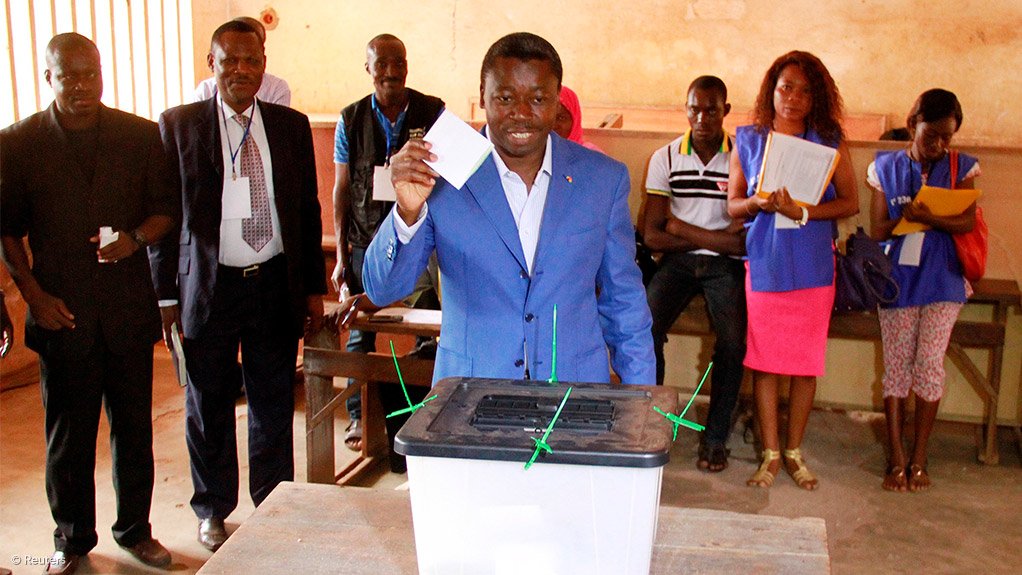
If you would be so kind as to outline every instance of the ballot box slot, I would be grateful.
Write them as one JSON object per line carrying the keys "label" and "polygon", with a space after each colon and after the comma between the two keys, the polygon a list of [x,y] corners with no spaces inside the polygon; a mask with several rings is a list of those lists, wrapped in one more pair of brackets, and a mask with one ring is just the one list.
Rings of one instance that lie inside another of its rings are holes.
{"label": "ballot box slot", "polygon": [[[482,397],[478,403],[471,419],[471,425],[478,430],[517,429],[542,429],[550,422],[560,403],[561,396],[532,396],[491,394]],[[611,399],[569,398],[561,412],[557,422],[557,430],[594,433],[607,432],[612,430],[615,416],[615,406]]]}

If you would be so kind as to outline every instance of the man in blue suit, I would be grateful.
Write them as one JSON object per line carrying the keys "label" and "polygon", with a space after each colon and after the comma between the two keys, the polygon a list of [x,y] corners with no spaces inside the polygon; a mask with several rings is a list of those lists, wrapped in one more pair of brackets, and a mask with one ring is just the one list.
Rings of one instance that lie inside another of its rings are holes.
{"label": "man in blue suit", "polygon": [[551,134],[558,109],[562,67],[557,51],[544,39],[529,33],[514,33],[498,40],[489,50],[482,64],[480,98],[488,120],[485,131],[495,150],[459,191],[441,178],[423,160],[436,160],[425,141],[411,139],[391,161],[393,178],[398,203],[369,246],[364,267],[364,286],[370,299],[379,305],[395,301],[409,293],[435,247],[439,262],[444,313],[433,381],[452,376],[547,379],[552,372],[553,309],[557,306],[557,379],[564,381],[608,382],[608,359],[624,384],[655,384],[650,314],[634,257],[634,233],[628,209],[629,177],[624,164]]}

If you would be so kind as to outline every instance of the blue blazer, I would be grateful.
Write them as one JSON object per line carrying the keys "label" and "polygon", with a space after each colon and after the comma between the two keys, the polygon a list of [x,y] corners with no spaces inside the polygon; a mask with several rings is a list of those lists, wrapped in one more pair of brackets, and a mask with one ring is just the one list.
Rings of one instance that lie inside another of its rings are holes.
{"label": "blue blazer", "polygon": [[515,223],[492,157],[487,159],[460,191],[440,179],[427,201],[429,214],[409,244],[399,243],[394,223],[395,211],[385,220],[367,251],[363,271],[364,289],[374,303],[387,304],[410,294],[432,251],[436,249],[441,277],[443,316],[433,382],[451,376],[523,379],[527,360],[532,379],[549,379],[552,367],[553,307],[557,306],[556,375],[560,381],[609,382],[608,359],[624,383],[654,385],[655,373],[650,314],[635,257],[634,232],[628,207],[629,179],[625,165],[552,134],[552,173],[531,277],[528,270]]}

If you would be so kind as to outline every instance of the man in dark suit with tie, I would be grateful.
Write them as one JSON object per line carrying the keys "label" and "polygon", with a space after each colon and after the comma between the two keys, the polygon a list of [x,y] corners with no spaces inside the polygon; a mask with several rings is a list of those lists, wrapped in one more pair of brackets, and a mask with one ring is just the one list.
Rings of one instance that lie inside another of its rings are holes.
{"label": "man in dark suit with tie", "polygon": [[183,211],[180,233],[173,233],[151,253],[167,342],[173,324],[181,329],[189,383],[186,394],[186,432],[194,490],[190,503],[199,520],[198,540],[213,552],[227,539],[223,520],[237,507],[239,480],[235,426],[236,382],[229,377],[240,347],[248,407],[250,480],[249,492],[258,506],[279,482],[293,480],[293,384],[298,342],[307,318],[312,331],[320,329],[326,280],[312,136],[307,116],[288,108],[255,100],[266,63],[262,44],[256,30],[245,22],[233,21],[221,25],[213,34],[208,62],[218,84],[218,95],[209,100],[170,109],[159,118],[164,147],[177,169]]}
{"label": "man in dark suit with tie", "polygon": [[[145,246],[170,231],[179,213],[155,123],[101,104],[103,85],[99,51],[92,41],[76,33],[56,35],[47,45],[45,79],[55,93],[52,106],[0,131],[0,237],[5,262],[29,307],[25,335],[27,346],[39,353],[47,443],[46,489],[56,528],[53,535],[56,550],[47,567],[48,573],[71,573],[97,543],[94,482],[97,434],[101,408],[105,404],[111,437],[113,476],[117,497],[117,519],[112,528],[115,540],[147,565],[166,566],[172,557],[151,535],[150,512],[154,478],[151,404],[152,400],[153,346],[160,336],[160,319]],[[26,234],[31,248],[31,264],[24,242]],[[117,234],[99,233],[102,226]]]}

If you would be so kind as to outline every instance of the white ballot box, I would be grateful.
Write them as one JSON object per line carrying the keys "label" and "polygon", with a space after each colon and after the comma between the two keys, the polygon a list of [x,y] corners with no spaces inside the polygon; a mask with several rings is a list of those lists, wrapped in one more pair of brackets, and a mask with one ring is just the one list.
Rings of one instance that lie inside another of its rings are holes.
{"label": "white ballot box", "polygon": [[[395,449],[406,456],[418,568],[421,575],[458,573],[485,574],[648,574],[656,528],[663,466],[668,462],[673,425],[652,407],[671,413],[678,412],[677,391],[664,387],[461,378],[448,378],[438,383],[431,394],[439,396],[419,409],[397,435]],[[527,470],[526,466],[549,424],[569,387],[573,388],[546,441],[553,452],[541,454]]]}

